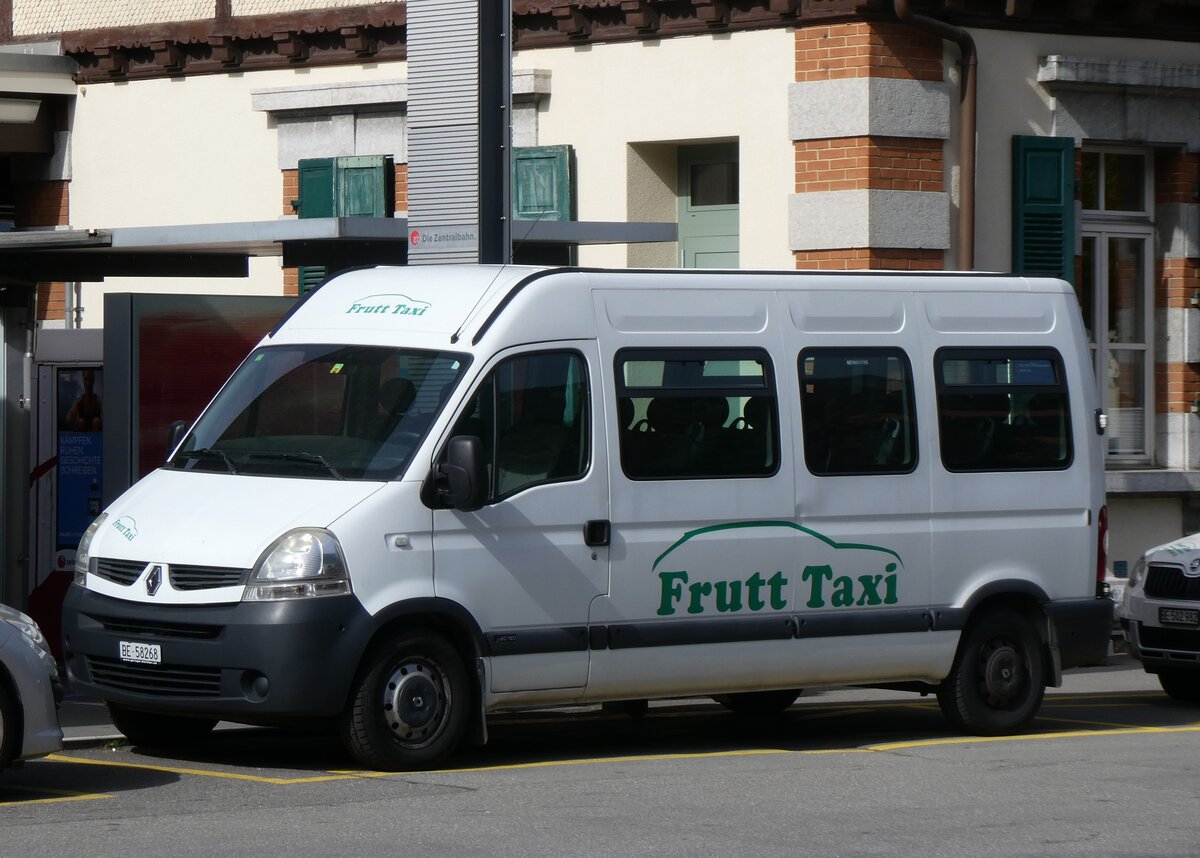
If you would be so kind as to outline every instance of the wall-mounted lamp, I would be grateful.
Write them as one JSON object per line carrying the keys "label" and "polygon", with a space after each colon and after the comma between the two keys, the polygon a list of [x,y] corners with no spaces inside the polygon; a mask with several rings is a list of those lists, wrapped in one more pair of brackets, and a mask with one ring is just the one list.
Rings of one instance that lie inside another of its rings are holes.
{"label": "wall-mounted lamp", "polygon": [[19,124],[31,124],[36,120],[41,104],[40,100],[32,99],[0,98],[0,123]]}

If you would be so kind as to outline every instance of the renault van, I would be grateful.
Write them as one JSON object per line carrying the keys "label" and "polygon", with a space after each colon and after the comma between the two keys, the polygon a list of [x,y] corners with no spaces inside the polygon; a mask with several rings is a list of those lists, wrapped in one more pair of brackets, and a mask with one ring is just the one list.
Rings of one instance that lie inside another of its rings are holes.
{"label": "renault van", "polygon": [[483,742],[489,713],[525,708],[709,695],[743,714],[785,709],[805,687],[872,685],[932,692],[955,728],[985,735],[1024,730],[1064,669],[1104,659],[1113,605],[1103,594],[1105,519],[1099,414],[1081,314],[1070,286],[1057,280],[959,274],[648,271],[449,266],[359,269],[333,278],[306,298],[250,354],[159,468],[118,498],[84,534],[64,618],[66,665],[74,688],[107,701],[117,727],[136,743],[176,744],[202,736],[218,719],[262,725],[317,719],[334,724],[361,765],[390,770],[437,765],[464,739]]}

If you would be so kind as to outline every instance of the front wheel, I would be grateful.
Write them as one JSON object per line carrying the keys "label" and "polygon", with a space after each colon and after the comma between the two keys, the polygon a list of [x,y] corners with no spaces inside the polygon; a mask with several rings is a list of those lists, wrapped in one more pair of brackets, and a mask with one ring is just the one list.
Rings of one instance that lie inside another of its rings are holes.
{"label": "front wheel", "polygon": [[1172,669],[1161,671],[1158,675],[1159,682],[1164,691],[1175,700],[1186,703],[1200,703],[1200,672],[1185,670]]}
{"label": "front wheel", "polygon": [[187,747],[205,739],[218,721],[213,718],[199,718],[151,713],[128,708],[109,702],[108,707],[113,725],[134,744],[160,748]]}
{"label": "front wheel", "polygon": [[1045,691],[1044,664],[1038,635],[1028,619],[1016,611],[1000,610],[988,614],[968,627],[961,642],[949,675],[940,685],[937,694],[939,704],[946,718],[959,729],[979,735],[1005,735],[1020,732],[1032,722],[1040,707]]}
{"label": "front wheel", "polygon": [[16,754],[17,745],[20,738],[20,715],[15,699],[8,691],[4,683],[0,681],[0,772],[11,764]]}
{"label": "front wheel", "polygon": [[467,675],[463,660],[457,651],[439,635],[424,631],[412,631],[394,638],[368,656],[355,682],[349,706],[343,718],[342,733],[347,749],[364,767],[386,771],[427,768],[443,760],[453,752],[466,732],[470,695]]}

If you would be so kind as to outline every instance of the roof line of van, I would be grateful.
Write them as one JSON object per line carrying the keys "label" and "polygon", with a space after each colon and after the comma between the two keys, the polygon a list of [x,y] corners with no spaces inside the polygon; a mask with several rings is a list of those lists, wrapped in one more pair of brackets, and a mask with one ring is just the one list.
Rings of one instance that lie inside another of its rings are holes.
{"label": "roof line of van", "polygon": [[[638,274],[693,276],[700,274],[730,274],[732,269],[678,269],[644,268],[611,269],[607,268],[562,266],[539,270],[513,284],[505,295],[495,306],[476,331],[471,341],[472,346],[476,346],[499,316],[527,285],[545,277],[565,273],[629,275]],[[1058,279],[1052,274],[1006,274],[1001,272],[959,271],[920,271],[863,269],[828,271],[805,269],[789,270],[767,269],[735,269],[737,274],[774,276],[815,275],[826,277],[860,277],[867,275],[874,277],[918,277],[988,279],[1002,277],[1024,280],[1046,278]]]}

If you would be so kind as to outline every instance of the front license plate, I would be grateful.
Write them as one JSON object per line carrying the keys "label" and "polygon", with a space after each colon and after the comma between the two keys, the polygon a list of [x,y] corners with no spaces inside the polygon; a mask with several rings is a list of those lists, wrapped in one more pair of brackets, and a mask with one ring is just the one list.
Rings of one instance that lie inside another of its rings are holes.
{"label": "front license plate", "polygon": [[119,641],[119,656],[122,661],[135,663],[156,665],[161,664],[161,646],[156,644],[150,644],[134,642]]}
{"label": "front license plate", "polygon": [[1164,624],[1183,625],[1200,625],[1200,610],[1194,609],[1185,609],[1160,607],[1159,612],[1159,621]]}

